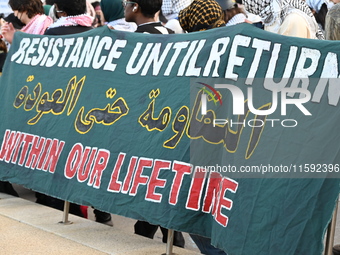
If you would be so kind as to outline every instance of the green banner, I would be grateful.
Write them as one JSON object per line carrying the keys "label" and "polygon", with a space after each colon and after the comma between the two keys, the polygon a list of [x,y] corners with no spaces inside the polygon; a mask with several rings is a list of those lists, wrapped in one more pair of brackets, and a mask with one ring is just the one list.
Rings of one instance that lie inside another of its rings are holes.
{"label": "green banner", "polygon": [[323,238],[339,193],[339,133],[336,128],[340,115],[338,108],[340,93],[338,64],[340,51],[338,42],[312,40],[281,36],[263,31],[248,24],[241,25],[188,34],[174,35],[154,35],[120,32],[103,27],[81,34],[53,37],[16,33],[0,81],[0,107],[2,115],[0,125],[0,178],[58,198],[136,219],[143,220],[168,228],[210,237],[213,244],[231,254],[322,254]]}

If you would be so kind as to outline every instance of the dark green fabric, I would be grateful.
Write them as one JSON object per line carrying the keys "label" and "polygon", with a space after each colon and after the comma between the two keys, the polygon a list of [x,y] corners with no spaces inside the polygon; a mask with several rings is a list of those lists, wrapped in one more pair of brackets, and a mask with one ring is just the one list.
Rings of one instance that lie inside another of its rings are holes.
{"label": "dark green fabric", "polygon": [[43,5],[45,15],[49,15],[49,10],[50,12],[51,5]]}
{"label": "dark green fabric", "polygon": [[120,19],[124,17],[124,9],[121,0],[102,0],[100,3],[103,14],[106,22],[110,22],[115,20]]}
{"label": "dark green fabric", "polygon": [[[153,35],[122,32],[102,27],[81,34],[53,37],[16,33],[0,79],[0,180],[19,184],[36,191],[79,204],[90,205],[97,209],[148,222],[163,227],[210,237],[213,244],[231,255],[255,254],[264,255],[307,255],[322,254],[324,235],[332,214],[339,192],[340,133],[337,128],[340,117],[338,102],[338,78],[339,48],[337,42],[312,40],[281,36],[257,29],[248,23],[201,32],[177,35]],[[275,87],[287,69],[288,77],[309,73],[308,87],[313,98],[302,105],[313,115],[306,117],[296,105],[288,105],[286,115],[281,114],[280,107],[266,119],[295,119],[299,124],[295,127],[283,127],[280,121],[266,123],[263,128],[239,127],[227,125],[212,126],[212,117],[231,119],[235,121],[261,119],[255,114],[233,115],[233,99],[226,89],[217,89],[216,95],[207,87],[216,84],[234,84],[245,96],[245,102],[249,102],[248,91],[252,86],[254,95],[253,103],[257,109],[272,103],[272,93],[264,87],[264,79],[272,67],[276,78],[269,83]],[[291,169],[291,173],[250,175],[223,171],[197,174],[195,166],[233,166],[239,170],[245,166],[284,166]],[[202,116],[200,109],[202,90],[210,93],[207,115]],[[325,164],[326,171],[333,167],[333,174],[311,170],[318,164]],[[334,78],[335,82],[322,85],[321,75]],[[249,72],[254,74],[255,80],[245,82]]]}

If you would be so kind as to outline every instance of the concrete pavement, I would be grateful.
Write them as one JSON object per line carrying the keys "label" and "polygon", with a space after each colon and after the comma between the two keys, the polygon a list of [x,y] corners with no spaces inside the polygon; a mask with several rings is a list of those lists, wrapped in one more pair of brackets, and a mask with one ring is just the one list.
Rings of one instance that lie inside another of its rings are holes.
{"label": "concrete pavement", "polygon": [[[82,218],[69,214],[69,220],[74,223],[67,225],[59,223],[62,220],[63,212],[44,206],[34,203],[34,192],[16,187],[21,198],[14,197],[6,194],[0,193],[0,254],[10,255],[23,254],[41,255],[67,254],[98,255],[102,254],[125,255],[159,255],[165,253],[166,249],[166,245],[162,243],[160,233],[157,234],[153,240],[133,234],[133,227],[135,220],[116,215],[112,215],[113,228],[106,225],[94,222],[93,209],[88,209],[89,219]],[[199,254],[198,249],[189,237],[187,233],[184,233],[186,241],[186,249],[175,247],[173,251],[176,254],[190,255]],[[338,205],[337,219],[334,240],[334,244],[340,244],[340,209]]]}
{"label": "concrete pavement", "polygon": [[[104,254],[125,255],[159,255],[166,252],[166,246],[158,240],[154,240],[146,238],[133,234],[132,229],[129,231],[116,226],[112,227],[72,215],[69,215],[69,220],[74,223],[67,225],[59,223],[62,219],[63,212],[48,207],[37,204],[31,201],[0,193],[0,254],[9,255],[22,254],[43,255],[78,254],[87,255],[85,254],[98,255]],[[174,247],[173,252],[177,254],[191,255],[199,253],[196,251]]]}

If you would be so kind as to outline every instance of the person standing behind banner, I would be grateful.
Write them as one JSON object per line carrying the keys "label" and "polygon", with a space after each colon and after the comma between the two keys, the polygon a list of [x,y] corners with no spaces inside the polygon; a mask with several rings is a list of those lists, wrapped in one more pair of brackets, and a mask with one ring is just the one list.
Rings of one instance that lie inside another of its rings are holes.
{"label": "person standing behind banner", "polygon": [[193,0],[162,0],[161,14],[164,18],[165,19],[164,26],[172,30],[176,33],[183,33],[185,32],[181,27],[178,20],[178,15],[181,10],[187,7],[191,4]]}
{"label": "person standing behind banner", "polygon": [[141,33],[158,34],[173,34],[173,31],[163,26],[161,22],[157,20],[155,16],[157,12],[161,10],[162,0],[143,0],[127,1],[123,1],[125,20],[128,22],[134,22],[137,24],[137,28],[135,32]]}
{"label": "person standing behind banner", "polygon": [[[87,1],[86,2],[86,14],[87,14],[92,17],[92,23],[93,21],[92,26],[95,21],[95,18],[96,14],[94,9],[91,3]],[[49,12],[49,16],[52,18],[54,22],[57,21],[58,17],[57,18],[57,13],[55,11],[55,7],[56,6],[52,5]]]}
{"label": "person standing behind banner", "polygon": [[[10,14],[4,19],[6,22],[1,21],[1,33],[6,42],[11,44],[16,31],[20,31],[32,34],[43,34],[48,26],[53,23],[52,19],[44,14],[43,4],[42,4],[41,0],[9,0],[8,4],[9,4],[12,9],[14,13]],[[19,196],[12,186],[9,182],[0,181],[0,192],[4,192],[15,196]],[[4,57],[6,57],[6,53],[2,53],[2,59],[4,62]]]}
{"label": "person standing behind banner", "polygon": [[88,31],[92,29],[92,25],[93,19],[90,15],[86,14],[86,4],[85,0],[75,0],[71,1],[59,0],[55,0],[54,8],[57,16],[57,21],[47,28],[45,35],[61,35],[74,34],[83,32]]}
{"label": "person standing behind banner", "polygon": [[[65,0],[55,0],[54,8],[57,15],[57,21],[53,24],[46,30],[45,35],[64,35],[80,33],[88,31],[92,29],[92,25],[93,19],[90,15],[86,14],[86,6],[87,2],[84,0],[75,0],[71,1]],[[110,213],[104,212],[94,209],[95,218],[97,222],[112,226],[111,215]],[[57,200],[46,195],[39,194],[37,202],[45,204],[45,202],[49,203],[48,199]],[[56,202],[59,204],[61,200]]]}
{"label": "person standing behind banner", "polygon": [[107,26],[112,27],[117,30],[124,31],[134,32],[137,28],[137,27],[136,23],[132,22],[128,22],[125,20],[124,13],[124,8],[121,0],[101,0],[100,4],[104,17]]}
{"label": "person standing behind banner", "polygon": [[[9,0],[8,4],[10,5],[13,11],[15,16],[21,23],[25,24],[20,31],[25,32],[31,34],[44,34],[45,30],[53,23],[52,19],[44,14],[43,4],[42,4],[41,0]],[[2,33],[7,42],[12,43],[13,38],[16,31],[13,24],[6,22],[2,27]]]}
{"label": "person standing behind banner", "polygon": [[328,12],[326,16],[325,27],[325,31],[326,39],[329,40],[340,40],[340,3],[334,5]]}
{"label": "person standing behind banner", "polygon": [[246,11],[260,16],[264,24],[264,29],[268,31],[288,36],[293,36],[302,38],[319,39],[324,39],[323,33],[320,29],[308,5],[304,1],[292,0],[243,0]]}
{"label": "person standing behind banner", "polygon": [[221,7],[223,11],[224,20],[225,20],[227,26],[233,25],[246,22],[251,23],[248,19],[247,21],[247,16],[245,11],[243,8],[239,7],[237,3],[232,0],[216,0],[216,2],[218,2]]}
{"label": "person standing behind banner", "polygon": [[[340,3],[336,3],[332,8],[328,10],[325,20],[325,32],[326,40],[340,40]],[[333,255],[340,255],[340,244],[335,244],[332,249]]]}
{"label": "person standing behind banner", "polygon": [[[326,40],[340,40],[340,3],[336,3],[332,8],[328,10],[328,12],[326,16],[325,27]],[[340,244],[337,244],[333,246],[333,255],[340,255]]]}
{"label": "person standing behind banner", "polygon": [[[165,27],[157,20],[156,15],[157,12],[160,11],[162,4],[162,0],[136,0],[132,2],[128,1],[123,1],[124,10],[126,22],[135,22],[138,26],[135,32],[139,33],[154,34],[173,34],[173,31]],[[145,221],[138,220],[134,226],[135,234],[147,237],[152,239],[154,236],[159,226],[151,224]],[[173,244],[180,247],[184,247],[185,243],[184,237],[181,232],[175,231]],[[163,235],[162,241],[165,243],[167,242],[168,230],[160,226],[161,231]]]}
{"label": "person standing behind banner", "polygon": [[324,33],[325,27],[325,20],[328,10],[327,3],[326,5],[325,0],[306,0],[307,5],[309,6],[320,28]]}
{"label": "person standing behind banner", "polygon": [[[214,0],[194,0],[188,7],[180,11],[179,16],[179,22],[182,28],[186,31],[190,33],[191,32],[203,31],[214,28],[223,27],[226,25],[223,15],[222,8],[218,2]],[[224,251],[213,246],[210,238],[197,235],[191,233],[190,236],[195,243],[202,254],[211,255],[227,255]],[[230,7],[230,1],[227,6]]]}
{"label": "person standing behind banner", "polygon": [[161,9],[162,13],[167,20],[176,19],[177,19],[179,12],[183,9],[187,7],[191,4],[193,0],[163,0]]}
{"label": "person standing behind banner", "polygon": [[[340,3],[336,3],[332,8],[328,10],[325,20],[325,32],[326,40],[340,40]],[[336,244],[338,245],[333,246],[332,253],[333,251],[333,255],[340,255],[340,244]]]}
{"label": "person standing behind banner", "polygon": [[222,27],[226,25],[223,18],[223,14],[221,6],[214,0],[194,0],[188,7],[180,11],[179,16],[179,22],[182,28],[189,33],[191,32],[202,31],[213,28]]}

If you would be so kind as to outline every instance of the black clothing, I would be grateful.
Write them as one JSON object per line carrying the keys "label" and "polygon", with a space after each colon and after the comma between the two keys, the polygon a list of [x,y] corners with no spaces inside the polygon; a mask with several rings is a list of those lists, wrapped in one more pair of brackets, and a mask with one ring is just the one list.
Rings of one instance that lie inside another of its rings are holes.
{"label": "black clothing", "polygon": [[[41,193],[36,192],[35,194],[37,199],[36,198],[36,203],[51,207],[62,211],[64,210],[64,203],[65,201],[46,195]],[[70,206],[69,213],[82,217],[84,217],[79,205],[71,203],[70,202]]]}
{"label": "black clothing", "polygon": [[93,212],[94,213],[96,222],[100,223],[104,223],[104,224],[112,220],[111,218],[111,214],[106,212],[100,211],[96,209],[94,209]]}
{"label": "black clothing", "polygon": [[[160,23],[162,22],[153,22],[149,23],[145,23],[138,26],[136,31],[134,31],[138,33],[157,34],[174,34],[174,31],[165,27]],[[136,234],[144,236],[153,239],[154,235],[156,232],[159,226],[158,225],[154,225],[144,221],[139,221],[139,220],[134,224],[135,234]],[[180,247],[184,248],[185,242],[184,238],[181,232],[175,231],[174,232],[174,237],[173,244]],[[160,227],[163,237],[162,241],[165,243],[167,242],[168,231],[166,228]]]}
{"label": "black clothing", "polygon": [[44,34],[45,35],[64,35],[80,33],[88,31],[92,29],[92,27],[79,26],[79,25],[77,26],[63,26],[52,28],[47,29]]}
{"label": "black clothing", "polygon": [[0,191],[1,193],[5,193],[13,196],[19,197],[18,193],[16,192],[11,184],[11,183],[4,181],[0,181]]}
{"label": "black clothing", "polygon": [[[84,32],[88,31],[92,29],[92,27],[82,26],[79,25],[75,26],[61,26],[50,28],[45,31],[44,35],[62,35],[75,34]],[[45,195],[37,193],[37,203],[39,203],[62,210],[64,202],[64,201]],[[111,214],[109,213],[103,212],[95,209],[94,212],[96,220],[96,222],[105,223],[111,220]],[[71,203],[70,206],[70,213],[83,217],[83,215],[80,209],[79,205],[78,205]]]}
{"label": "black clothing", "polygon": [[6,22],[11,23],[13,24],[11,25],[13,25],[15,29],[19,29],[19,30],[26,25],[18,18],[13,14],[15,13],[12,13],[10,14],[6,17],[4,19]]}
{"label": "black clothing", "polygon": [[8,53],[0,53],[0,72],[2,72],[3,67],[7,54]]}
{"label": "black clothing", "polygon": [[158,34],[174,34],[174,31],[165,27],[160,23],[162,22],[151,22],[153,23],[148,23],[142,24],[138,26],[136,31],[135,32],[141,33]]}
{"label": "black clothing", "polygon": [[[147,222],[143,221],[137,221],[134,226],[135,231],[135,235],[136,234],[147,237],[148,238],[153,239],[154,236],[158,228],[158,225],[153,225]],[[182,232],[174,231],[174,234],[173,245],[184,248],[185,242]],[[162,241],[163,243],[167,243],[168,231],[168,229],[161,227],[160,228],[163,235]]]}

